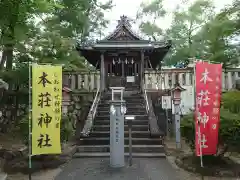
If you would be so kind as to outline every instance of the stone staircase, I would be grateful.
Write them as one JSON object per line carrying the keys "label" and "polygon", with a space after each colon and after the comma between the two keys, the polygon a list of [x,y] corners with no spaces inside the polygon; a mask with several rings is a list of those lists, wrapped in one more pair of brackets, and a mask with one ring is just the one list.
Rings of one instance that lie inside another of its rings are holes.
{"label": "stone staircase", "polygon": [[[135,94],[124,95],[124,99],[126,102],[127,111],[126,115],[135,115],[135,119],[132,126],[132,141],[133,157],[165,157],[164,147],[160,138],[151,138],[148,126],[148,118],[147,113],[145,107],[145,101],[143,95],[138,93],[133,93]],[[93,126],[92,131],[88,137],[81,138],[78,145],[77,152],[74,156],[77,157],[109,157],[110,147],[109,148],[110,138],[110,116],[109,112],[110,106],[109,102],[111,95],[106,93],[101,99],[98,106],[96,115]],[[128,126],[126,121],[125,123],[124,129],[125,133],[125,155],[128,156],[128,146],[129,142],[128,133]]]}

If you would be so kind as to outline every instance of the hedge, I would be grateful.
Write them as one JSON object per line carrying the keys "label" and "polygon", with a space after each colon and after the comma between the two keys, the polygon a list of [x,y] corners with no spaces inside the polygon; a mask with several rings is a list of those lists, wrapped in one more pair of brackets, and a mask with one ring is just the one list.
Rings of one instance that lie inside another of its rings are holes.
{"label": "hedge", "polygon": [[[219,149],[219,154],[222,155],[227,151],[234,151],[239,152],[240,150],[240,116],[239,112],[240,108],[240,92],[238,91],[232,91],[234,92],[229,92],[224,94],[222,100],[223,106],[220,111],[220,120],[219,139],[219,143],[218,145]],[[184,116],[182,120],[181,121],[181,134],[184,138],[187,143],[191,148],[193,151],[195,147],[195,122],[193,114],[189,114],[185,116]],[[221,149],[222,151],[221,153],[220,151]]]}

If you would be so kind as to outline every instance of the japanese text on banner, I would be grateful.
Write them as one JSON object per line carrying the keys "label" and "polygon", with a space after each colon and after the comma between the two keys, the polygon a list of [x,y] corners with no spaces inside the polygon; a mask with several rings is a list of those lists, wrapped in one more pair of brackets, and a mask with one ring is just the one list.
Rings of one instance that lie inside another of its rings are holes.
{"label": "japanese text on banner", "polygon": [[47,154],[56,154],[61,153],[60,134],[61,108],[62,96],[62,66],[40,65],[33,65],[32,68],[32,155]]}
{"label": "japanese text on banner", "polygon": [[[196,66],[196,108],[197,110],[195,116],[195,122],[196,126],[195,127],[196,131],[195,138],[196,153],[199,157],[200,153],[200,144],[202,149],[202,155],[209,155],[216,154],[218,141],[218,133],[220,114],[221,87],[222,83],[222,68],[221,64],[211,64],[202,62],[204,63],[197,63]],[[200,135],[199,137],[198,130],[200,125]],[[200,123],[198,127],[198,122]]]}

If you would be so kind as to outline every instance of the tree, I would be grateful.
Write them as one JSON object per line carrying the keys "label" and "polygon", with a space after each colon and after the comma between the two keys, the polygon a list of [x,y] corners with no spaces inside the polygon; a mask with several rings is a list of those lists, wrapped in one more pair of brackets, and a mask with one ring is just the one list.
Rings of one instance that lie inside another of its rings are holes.
{"label": "tree", "polygon": [[173,21],[170,27],[167,31],[168,38],[172,39],[173,43],[173,47],[166,61],[167,64],[175,64],[180,61],[186,62],[190,58],[196,56],[200,56],[205,47],[200,42],[196,41],[196,34],[204,25],[207,22],[214,16],[213,12],[214,7],[211,1],[201,0],[197,0],[193,4],[189,6],[187,10],[182,10],[179,6],[173,13]]}
{"label": "tree", "polygon": [[[224,67],[235,64],[239,62],[239,38],[239,34],[240,14],[239,12],[240,4],[239,0],[235,0],[232,4],[222,10],[218,13],[216,13],[212,1],[200,0],[195,1],[191,4],[187,1],[177,6],[173,13],[172,12],[173,17],[171,26],[165,31],[160,28],[160,20],[166,16],[164,15],[170,13],[163,9],[162,1],[158,0],[154,0],[147,4],[142,4],[139,13],[142,18],[140,28],[143,33],[151,37],[155,40],[159,40],[161,36],[165,36],[165,38],[172,40],[172,48],[165,58],[165,65],[175,65],[179,63],[187,65],[189,58],[195,58],[208,60],[223,63]],[[186,2],[189,5],[186,9],[184,6]],[[150,19],[151,20],[143,21],[146,19]],[[235,43],[232,42],[235,38]]]}
{"label": "tree", "polygon": [[[69,1],[65,0],[57,1],[48,1],[36,0],[29,2],[26,0],[21,0],[19,1],[15,0],[5,1],[5,0],[1,2],[0,8],[1,12],[8,12],[0,14],[1,43],[3,50],[3,54],[1,62],[1,68],[3,68],[6,61],[7,69],[11,70],[13,62],[20,63],[31,61],[43,63],[60,63],[70,67],[78,66],[81,68],[87,64],[84,59],[80,57],[78,52],[76,52],[75,47],[77,41],[83,42],[91,39],[91,35],[98,30],[99,27],[105,27],[108,22],[104,18],[104,11],[110,9],[112,6],[110,1],[104,4],[100,3],[96,0],[85,1],[83,0],[75,0]],[[9,8],[9,12],[5,10]]]}
{"label": "tree", "polygon": [[48,12],[52,8],[55,6],[54,1],[38,0],[31,1],[27,0],[4,0],[0,2],[0,18],[1,40],[1,45],[3,53],[1,60],[1,64],[0,68],[2,69],[5,63],[8,70],[11,70],[14,58],[14,49],[16,44],[20,42],[26,38],[29,32],[29,27],[32,23],[31,19],[32,20],[36,14],[37,15]]}
{"label": "tree", "polygon": [[[4,106],[5,105],[15,106],[13,111],[17,111],[19,103],[19,98],[25,98],[21,104],[28,104],[28,97],[26,94],[28,93],[29,67],[29,62],[60,64],[64,65],[64,68],[68,70],[80,70],[88,68],[88,65],[85,59],[77,52],[75,48],[77,41],[84,42],[91,40],[92,42],[92,34],[99,31],[97,28],[107,26],[105,25],[109,22],[105,20],[103,15],[105,10],[111,8],[111,1],[104,4],[99,3],[97,0],[70,0],[35,0],[31,1],[27,0],[4,0],[0,2],[0,29],[1,37],[0,46],[3,53],[1,63],[0,78],[9,84],[9,90],[15,98],[6,98],[9,96],[2,96],[0,100]],[[12,101],[7,103],[4,100],[12,99]],[[11,117],[6,121],[11,122]],[[18,95],[24,91],[24,95]]]}
{"label": "tree", "polygon": [[[154,0],[149,3],[143,3],[140,5],[140,9],[138,13],[137,14],[137,18],[135,19],[141,19],[140,25],[139,27],[143,34],[144,34],[156,41],[157,40],[161,38],[163,34],[163,32],[162,28],[157,25],[157,20],[164,17],[166,13],[166,12],[163,7],[163,0]],[[147,19],[145,22],[144,19]]]}
{"label": "tree", "polygon": [[227,7],[224,9],[202,28],[201,32],[198,33],[199,41],[203,36],[204,38],[204,45],[209,48],[207,48],[206,54],[206,58],[214,62],[223,63],[223,67],[234,65],[239,63],[240,48],[239,47],[239,40],[233,43],[235,36],[236,38],[239,34],[240,27],[239,26],[240,18],[239,11],[240,5],[239,1],[235,1],[231,6]]}

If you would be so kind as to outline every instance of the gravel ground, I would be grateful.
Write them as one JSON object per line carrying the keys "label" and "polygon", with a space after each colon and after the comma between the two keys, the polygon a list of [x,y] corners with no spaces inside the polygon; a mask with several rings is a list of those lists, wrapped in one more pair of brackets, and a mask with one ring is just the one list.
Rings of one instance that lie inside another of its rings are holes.
{"label": "gravel ground", "polygon": [[[61,172],[61,168],[59,168],[52,170],[48,170],[33,174],[32,176],[32,180],[55,180],[55,177]],[[20,174],[8,175],[7,180],[29,180],[28,176],[26,175],[21,174],[19,173]]]}

